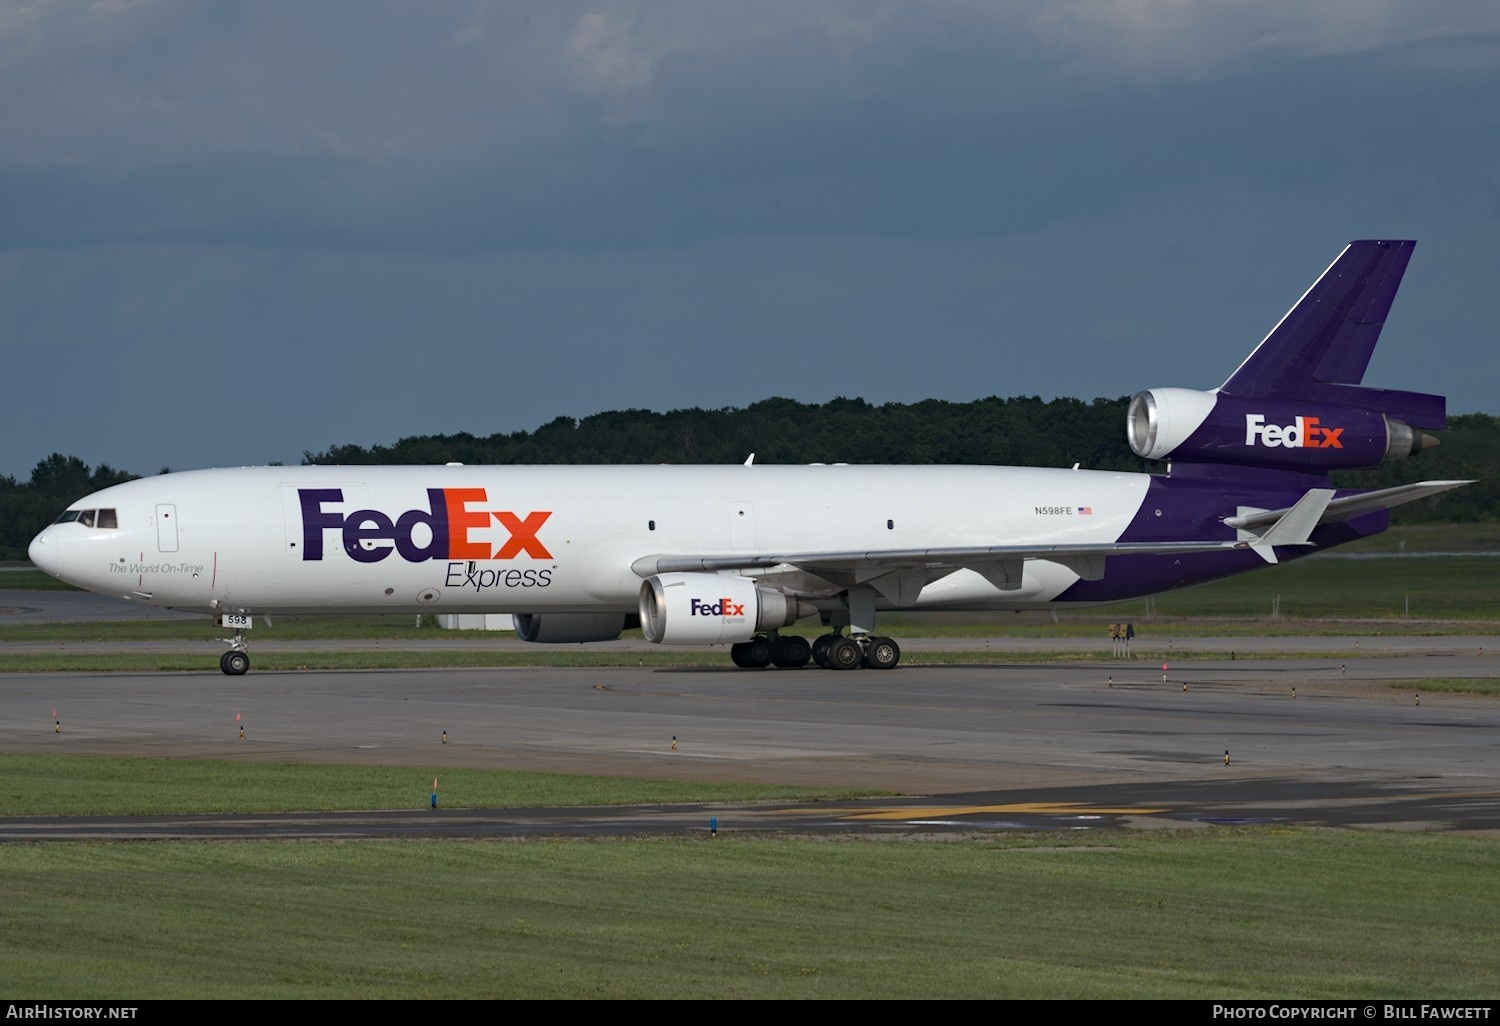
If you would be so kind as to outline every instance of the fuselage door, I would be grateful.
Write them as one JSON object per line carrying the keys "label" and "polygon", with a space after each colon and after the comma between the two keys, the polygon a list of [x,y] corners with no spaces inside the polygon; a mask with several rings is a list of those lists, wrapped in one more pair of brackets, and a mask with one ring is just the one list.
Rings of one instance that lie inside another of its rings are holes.
{"label": "fuselage door", "polygon": [[155,518],[156,522],[159,552],[166,553],[173,553],[178,551],[178,538],[177,515],[175,504],[159,504],[155,507],[156,511]]}

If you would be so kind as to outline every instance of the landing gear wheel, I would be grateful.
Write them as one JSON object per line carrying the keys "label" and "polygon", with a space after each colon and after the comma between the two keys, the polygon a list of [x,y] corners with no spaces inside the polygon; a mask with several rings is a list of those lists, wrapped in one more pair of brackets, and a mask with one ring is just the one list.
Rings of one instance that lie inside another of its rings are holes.
{"label": "landing gear wheel", "polygon": [[765,637],[758,637],[747,642],[737,643],[731,646],[731,658],[737,667],[750,669],[759,669],[770,665],[772,658],[772,648],[770,643]]}
{"label": "landing gear wheel", "polygon": [[245,674],[251,665],[248,653],[238,650],[230,650],[222,654],[220,661],[220,668],[223,673],[230,676],[236,676]]}
{"label": "landing gear wheel", "polygon": [[811,650],[811,657],[818,666],[825,668],[829,668],[828,649],[837,636],[830,634],[821,636],[812,643]]}
{"label": "landing gear wheel", "polygon": [[873,669],[889,669],[894,667],[898,664],[900,657],[900,648],[893,639],[884,637],[871,637],[868,642],[868,647],[864,655],[864,666]]}
{"label": "landing gear wheel", "polygon": [[812,646],[801,636],[779,636],[773,640],[771,659],[775,666],[785,668],[799,668],[805,666],[812,657]]}
{"label": "landing gear wheel", "polygon": [[830,669],[847,670],[859,667],[863,660],[863,653],[858,643],[849,637],[834,637],[827,648],[827,664]]}

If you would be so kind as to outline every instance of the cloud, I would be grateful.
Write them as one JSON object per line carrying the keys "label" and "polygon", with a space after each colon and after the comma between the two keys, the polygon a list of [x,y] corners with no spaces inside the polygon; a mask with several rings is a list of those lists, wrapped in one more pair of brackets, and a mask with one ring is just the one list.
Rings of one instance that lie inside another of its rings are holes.
{"label": "cloud", "polygon": [[[975,1],[727,4],[684,0],[431,6],[362,2],[240,5],[64,1],[0,6],[0,184],[10,201],[0,213],[0,247],[69,247],[138,242],[344,251],[447,252],[680,245],[695,239],[789,233],[910,233],[923,236],[1032,230],[1053,215],[1047,197],[1067,195],[1080,210],[1108,208],[1121,185],[1167,189],[1189,169],[1231,174],[1245,144],[1226,119],[1279,108],[1291,125],[1307,114],[1309,79],[1327,76],[1327,90],[1422,92],[1424,80],[1494,82],[1494,50],[1500,11],[1471,0],[1412,5],[1386,0],[1337,0],[1331,3],[1055,0],[999,5]],[[1401,70],[1402,81],[1357,81],[1370,54]],[[1440,115],[1493,123],[1496,103],[1478,101]],[[1332,119],[1330,133],[1351,133],[1372,113],[1353,108]],[[1120,184],[1102,189],[1096,179],[1108,171]]]}

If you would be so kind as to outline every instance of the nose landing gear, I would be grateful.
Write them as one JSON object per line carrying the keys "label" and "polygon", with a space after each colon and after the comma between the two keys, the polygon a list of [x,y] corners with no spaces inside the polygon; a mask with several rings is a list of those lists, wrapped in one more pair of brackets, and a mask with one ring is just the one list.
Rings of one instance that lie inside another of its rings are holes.
{"label": "nose landing gear", "polygon": [[220,639],[229,645],[229,650],[222,654],[219,663],[221,671],[228,676],[244,675],[250,667],[250,660],[246,638],[246,632],[253,623],[250,613],[221,613],[216,622],[220,626],[232,627],[235,635],[231,638]]}

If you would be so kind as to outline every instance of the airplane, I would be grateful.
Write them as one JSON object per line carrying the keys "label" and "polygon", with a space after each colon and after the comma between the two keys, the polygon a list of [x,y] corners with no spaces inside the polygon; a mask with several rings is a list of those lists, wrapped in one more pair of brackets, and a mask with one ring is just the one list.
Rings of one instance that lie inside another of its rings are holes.
{"label": "airplane", "polygon": [[[632,627],[661,645],[728,645],[731,661],[744,668],[892,669],[901,661],[899,643],[876,632],[877,614],[895,610],[1028,610],[1120,602],[1232,575],[1373,535],[1387,528],[1390,508],[1472,482],[1441,480],[1361,492],[1332,486],[1327,472],[1417,456],[1446,426],[1445,397],[1360,385],[1415,242],[1366,239],[1350,243],[1237,369],[1215,389],[1156,388],[1134,395],[1127,410],[1126,436],[1136,455],[1167,462],[1164,473],[980,466],[760,465],[698,466],[268,466],[178,472],[110,486],[75,502],[28,547],[32,563],[68,584],[147,605],[206,613],[233,634],[219,663],[223,674],[243,675],[250,667],[247,633],[259,617],[333,613],[511,613],[519,638],[540,644],[611,641]],[[816,615],[827,631],[812,641],[783,629]]]}

